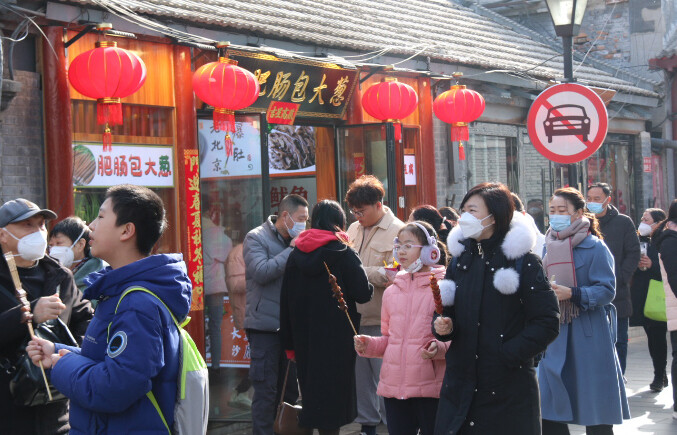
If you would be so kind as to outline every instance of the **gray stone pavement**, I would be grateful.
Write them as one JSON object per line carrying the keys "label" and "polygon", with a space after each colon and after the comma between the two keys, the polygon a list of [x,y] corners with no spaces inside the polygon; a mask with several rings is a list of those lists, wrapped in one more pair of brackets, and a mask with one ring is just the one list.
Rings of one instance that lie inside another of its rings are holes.
{"label": "gray stone pavement", "polygon": [[[647,346],[647,341],[642,328],[630,328],[630,339],[626,375],[628,382],[626,387],[632,418],[621,425],[614,426],[614,434],[619,435],[651,434],[656,435],[677,435],[677,420],[672,418],[672,379],[670,379],[670,385],[659,394],[651,392],[648,386],[653,378],[653,369]],[[240,426],[237,430],[233,426],[229,428],[221,428],[209,431],[208,434],[227,434],[244,435],[252,433],[249,428]],[[340,432],[341,435],[359,435],[360,425],[352,424],[343,427]],[[585,434],[585,427],[571,425],[570,430],[572,435],[580,435]],[[378,435],[384,435],[388,434],[386,426],[382,425],[377,430]],[[668,367],[671,360],[669,347],[668,352]]]}

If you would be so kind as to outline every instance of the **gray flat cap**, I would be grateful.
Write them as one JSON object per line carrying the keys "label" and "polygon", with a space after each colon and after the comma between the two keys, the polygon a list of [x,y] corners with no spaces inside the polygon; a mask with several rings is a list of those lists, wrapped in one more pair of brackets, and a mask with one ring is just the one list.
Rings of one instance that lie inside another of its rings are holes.
{"label": "gray flat cap", "polygon": [[0,207],[0,228],[12,223],[20,222],[38,214],[42,215],[47,219],[56,219],[57,215],[53,211],[46,209],[42,209],[32,202],[22,198],[18,198],[7,202]]}

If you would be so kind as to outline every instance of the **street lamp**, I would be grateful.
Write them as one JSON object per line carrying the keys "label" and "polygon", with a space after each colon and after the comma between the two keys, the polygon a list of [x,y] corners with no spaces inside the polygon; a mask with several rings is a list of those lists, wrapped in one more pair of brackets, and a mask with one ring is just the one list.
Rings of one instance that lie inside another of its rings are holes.
{"label": "street lamp", "polygon": [[573,59],[572,40],[574,35],[578,34],[579,29],[584,15],[587,4],[587,0],[545,0],[554,25],[557,36],[561,36],[563,41],[564,77],[566,82],[574,81],[572,63],[573,65]]}

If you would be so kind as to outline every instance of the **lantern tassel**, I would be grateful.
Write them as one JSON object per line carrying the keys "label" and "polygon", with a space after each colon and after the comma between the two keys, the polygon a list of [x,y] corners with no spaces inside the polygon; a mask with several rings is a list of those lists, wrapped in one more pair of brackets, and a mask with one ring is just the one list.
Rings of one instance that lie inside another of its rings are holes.
{"label": "lantern tassel", "polygon": [[102,138],[103,148],[103,152],[108,152],[112,151],[112,136],[111,131],[108,125],[107,123]]}
{"label": "lantern tassel", "polygon": [[395,141],[397,142],[401,142],[402,140],[402,127],[401,123],[397,122],[398,123],[394,123],[394,131]]}
{"label": "lantern tassel", "polygon": [[459,142],[459,161],[465,161],[466,157],[463,142]]}
{"label": "lantern tassel", "polygon": [[[106,124],[113,125],[122,125],[123,121],[122,110],[122,106],[118,99],[100,99],[97,103],[97,123],[100,125]],[[115,100],[117,101],[110,101]]]}
{"label": "lantern tassel", "polygon": [[234,145],[231,137],[229,133],[227,133],[225,137],[225,150],[227,159],[232,156],[233,156],[234,152],[233,145]]}
{"label": "lantern tassel", "polygon": [[451,142],[469,141],[469,130],[467,124],[461,125],[452,124],[451,129]]}
{"label": "lantern tassel", "polygon": [[213,117],[214,127],[215,131],[236,132],[234,111],[225,109],[217,108],[214,111]]}

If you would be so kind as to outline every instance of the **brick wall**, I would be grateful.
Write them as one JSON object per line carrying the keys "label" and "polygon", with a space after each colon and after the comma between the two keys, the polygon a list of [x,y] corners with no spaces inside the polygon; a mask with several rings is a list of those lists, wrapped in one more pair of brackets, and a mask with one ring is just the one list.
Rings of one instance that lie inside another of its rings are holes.
{"label": "brick wall", "polygon": [[43,138],[42,105],[40,74],[26,71],[15,71],[15,79],[23,84],[23,89],[14,99],[6,110],[0,113],[0,201],[4,202],[19,197],[28,199],[40,205],[46,205],[44,151]]}

